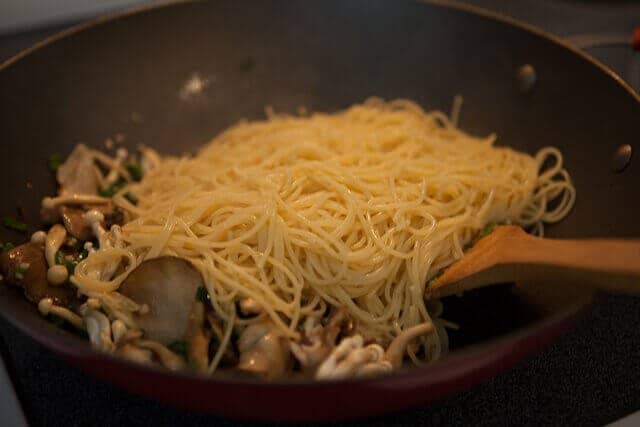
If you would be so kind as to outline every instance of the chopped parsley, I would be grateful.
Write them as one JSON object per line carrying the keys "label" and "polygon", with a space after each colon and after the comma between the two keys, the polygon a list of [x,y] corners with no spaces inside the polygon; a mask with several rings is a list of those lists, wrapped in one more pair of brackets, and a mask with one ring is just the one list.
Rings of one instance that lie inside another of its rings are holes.
{"label": "chopped parsley", "polygon": [[62,157],[58,154],[54,154],[49,157],[48,161],[48,165],[49,169],[53,172],[56,172],[63,162],[63,161]]}
{"label": "chopped parsley", "polygon": [[142,180],[143,174],[142,170],[140,166],[134,163],[129,163],[126,167],[131,177],[134,181],[138,182]]}
{"label": "chopped parsley", "polygon": [[479,238],[485,237],[490,234],[494,231],[497,225],[498,224],[492,223],[485,226],[485,227],[481,232]]}
{"label": "chopped parsley", "polygon": [[122,180],[120,180],[106,188],[101,188],[98,192],[100,196],[105,197],[112,197],[120,190],[125,186],[126,182]]}
{"label": "chopped parsley", "polygon": [[57,251],[55,254],[55,263],[59,265],[64,265],[65,261],[64,255],[61,251]]}
{"label": "chopped parsley", "polygon": [[13,217],[5,216],[2,220],[4,226],[10,229],[12,229],[18,231],[23,232],[27,231],[27,225],[21,222],[20,222],[14,218]]}
{"label": "chopped parsley", "polygon": [[14,248],[15,246],[11,243],[9,242],[4,244],[0,244],[0,253],[7,252]]}
{"label": "chopped parsley", "polygon": [[61,251],[57,251],[55,255],[55,262],[56,264],[65,266],[67,270],[69,275],[73,274],[78,263],[78,262],[67,256],[63,253]]}
{"label": "chopped parsley", "polygon": [[187,353],[187,345],[185,341],[175,341],[167,345],[167,348],[173,352],[184,357],[186,357]]}
{"label": "chopped parsley", "polygon": [[26,273],[30,266],[29,263],[20,263],[15,269],[14,275],[15,279],[19,280],[23,280]]}
{"label": "chopped parsley", "polygon": [[209,294],[206,288],[202,286],[199,286],[197,290],[195,298],[196,298],[196,301],[203,302],[203,303],[207,302],[210,298]]}
{"label": "chopped parsley", "polygon": [[17,274],[24,275],[29,268],[30,267],[28,263],[22,263],[18,265],[15,270],[16,276]]}

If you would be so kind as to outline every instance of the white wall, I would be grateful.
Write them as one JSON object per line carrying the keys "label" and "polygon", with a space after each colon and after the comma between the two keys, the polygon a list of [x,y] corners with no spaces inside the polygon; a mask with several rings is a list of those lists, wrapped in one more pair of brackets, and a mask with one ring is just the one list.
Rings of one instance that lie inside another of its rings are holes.
{"label": "white wall", "polygon": [[81,19],[112,11],[150,2],[150,0],[0,0],[0,33],[12,33],[36,28],[47,25]]}

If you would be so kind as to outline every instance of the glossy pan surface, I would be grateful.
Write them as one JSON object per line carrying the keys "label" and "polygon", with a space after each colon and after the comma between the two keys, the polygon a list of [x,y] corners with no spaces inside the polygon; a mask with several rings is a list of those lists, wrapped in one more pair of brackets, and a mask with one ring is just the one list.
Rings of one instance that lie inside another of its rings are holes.
{"label": "glossy pan surface", "polygon": [[[226,127],[243,118],[263,118],[265,105],[292,114],[301,106],[310,111],[334,111],[371,96],[411,98],[427,108],[449,109],[456,93],[465,96],[460,127],[476,134],[498,133],[500,143],[533,153],[544,145],[560,147],[579,193],[575,208],[563,222],[547,229],[551,237],[640,236],[640,204],[636,198],[640,172],[633,160],[622,172],[613,173],[610,160],[619,146],[637,141],[640,106],[637,96],[609,72],[587,58],[536,31],[504,19],[445,2],[423,3],[404,1],[329,0],[313,2],[263,1],[180,2],[97,22],[69,32],[9,61],[0,68],[0,166],[2,173],[0,214],[17,216],[35,227],[41,198],[56,191],[53,179],[45,164],[52,153],[66,155],[79,140],[99,149],[109,137],[134,149],[140,142],[170,154],[192,151]],[[445,301],[445,317],[461,324],[461,331],[451,333],[452,354],[433,366],[409,369],[377,379],[322,383],[258,383],[222,376],[207,380],[140,367],[97,353],[83,340],[46,322],[16,291],[0,286],[0,313],[39,342],[100,377],[147,396],[229,416],[266,419],[330,419],[369,415],[423,403],[468,387],[506,369],[533,352],[539,351],[569,328],[579,314],[588,310],[592,295],[586,290],[561,290],[549,284],[505,286]],[[515,80],[519,67],[531,63],[537,79],[532,90],[523,94]],[[29,237],[2,229],[0,241],[19,241]]]}

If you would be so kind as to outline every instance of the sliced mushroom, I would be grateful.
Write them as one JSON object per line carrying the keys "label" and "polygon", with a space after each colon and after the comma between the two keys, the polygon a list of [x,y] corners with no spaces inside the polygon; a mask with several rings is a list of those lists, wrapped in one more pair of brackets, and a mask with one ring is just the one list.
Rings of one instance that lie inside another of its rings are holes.
{"label": "sliced mushroom", "polygon": [[286,339],[282,335],[275,325],[269,319],[265,321],[249,325],[241,334],[238,343],[238,348],[240,352],[240,360],[237,368],[241,370],[255,373],[268,380],[275,379],[281,377],[286,373],[290,366],[291,362]]}
{"label": "sliced mushroom", "polygon": [[205,307],[202,302],[196,301],[193,304],[189,318],[187,329],[185,335],[185,339],[187,346],[187,356],[190,363],[196,371],[203,373],[207,372],[209,357],[209,345],[211,338],[211,333],[205,330]]}
{"label": "sliced mushroom", "polygon": [[112,203],[110,202],[105,204],[86,205],[78,206],[64,206],[61,208],[62,220],[68,232],[73,236],[82,241],[86,241],[93,240],[94,234],[91,225],[84,220],[84,214],[88,211],[94,209],[102,213],[105,219],[101,224],[104,229],[110,229],[112,225],[121,225],[124,218],[123,212]]}
{"label": "sliced mushroom", "polygon": [[99,181],[94,164],[95,156],[94,152],[83,144],[78,144],[63,164],[57,169],[57,179],[60,186],[60,190],[61,194],[85,194],[90,195],[97,194],[99,186]]}
{"label": "sliced mushroom", "polygon": [[165,256],[143,262],[131,272],[120,287],[119,291],[123,294],[139,304],[146,304],[150,310],[144,314],[138,314],[135,319],[138,325],[144,330],[147,337],[153,340],[166,344],[183,339],[189,322],[190,309],[194,301],[198,289],[204,282],[201,273],[187,260],[175,257]]}
{"label": "sliced mushroom", "polygon": [[128,329],[120,338],[117,342],[118,345],[123,345],[133,340],[134,340],[138,339],[142,337],[142,331],[138,330],[136,330]]}
{"label": "sliced mushroom", "polygon": [[93,347],[105,352],[111,352],[116,348],[112,340],[111,324],[106,315],[99,311],[89,309],[84,312],[83,320],[88,334]]}
{"label": "sliced mushroom", "polygon": [[120,347],[116,350],[116,354],[117,354],[127,359],[138,363],[147,364],[153,364],[153,352],[147,349],[138,347],[130,343],[126,343]]}
{"label": "sliced mushroom", "polygon": [[117,319],[111,323],[111,328],[113,340],[114,344],[119,345],[123,338],[126,334],[127,328],[124,322],[119,319]]}
{"label": "sliced mushroom", "polygon": [[151,350],[157,358],[161,365],[169,369],[177,371],[184,369],[185,365],[184,360],[163,345],[157,342],[149,340],[136,340],[131,343],[141,348]]}
{"label": "sliced mushroom", "polygon": [[26,296],[29,300],[37,304],[44,298],[51,298],[54,305],[65,307],[70,307],[78,303],[77,298],[74,291],[69,286],[52,286],[48,283],[47,276],[47,263],[45,259],[43,244],[38,243],[26,243],[10,250],[10,251],[0,254],[0,272],[4,277],[5,282],[23,288]]}
{"label": "sliced mushroom", "polygon": [[435,330],[433,325],[431,322],[427,322],[410,327],[393,339],[386,351],[386,359],[391,363],[394,368],[399,368],[402,364],[407,347],[411,342],[413,340],[418,337],[433,333]]}
{"label": "sliced mushroom", "polygon": [[334,349],[339,335],[348,335],[353,330],[353,322],[348,318],[347,313],[342,307],[332,312],[325,326],[318,325],[313,318],[308,318],[305,324],[305,328],[302,341],[298,343],[292,342],[290,346],[291,351],[301,365],[304,373],[308,375],[312,375],[320,365]]}
{"label": "sliced mushroom", "polygon": [[344,338],[319,367],[316,373],[316,379],[336,379],[367,376],[387,372],[393,369],[392,365],[389,361],[385,360],[385,354],[384,350],[380,345],[373,343],[365,346],[364,339],[359,335],[353,335],[355,336]]}
{"label": "sliced mushroom", "polygon": [[245,317],[251,317],[260,314],[263,310],[262,306],[258,302],[251,298],[244,298],[239,301],[238,305],[241,316],[242,315]]}

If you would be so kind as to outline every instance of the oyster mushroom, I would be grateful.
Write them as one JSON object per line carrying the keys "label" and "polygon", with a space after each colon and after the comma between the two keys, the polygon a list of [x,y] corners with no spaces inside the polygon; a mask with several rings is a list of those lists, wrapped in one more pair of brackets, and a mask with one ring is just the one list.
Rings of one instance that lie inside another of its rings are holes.
{"label": "oyster mushroom", "polygon": [[201,302],[197,301],[193,303],[185,335],[185,341],[187,345],[187,357],[190,363],[196,371],[203,373],[207,372],[209,357],[209,346],[211,339],[211,332],[205,330],[205,305]]}
{"label": "oyster mushroom", "polygon": [[319,367],[316,373],[316,379],[337,379],[355,377],[369,376],[386,372],[391,371],[393,368],[391,363],[385,359],[385,353],[383,348],[377,344],[364,345],[364,340],[361,335],[353,335],[355,336],[344,338]]}
{"label": "oyster mushroom", "polygon": [[130,343],[126,343],[116,349],[116,354],[134,362],[145,364],[153,364],[153,352],[147,349],[138,347]]}
{"label": "oyster mushroom", "polygon": [[237,368],[243,371],[254,373],[268,380],[275,379],[281,377],[286,373],[290,366],[290,355],[287,344],[285,339],[275,325],[269,319],[265,321],[249,325],[241,334],[238,341],[238,347],[240,354],[240,360]]}
{"label": "oyster mushroom", "polygon": [[189,322],[190,312],[198,289],[204,282],[201,274],[190,262],[184,259],[170,256],[164,256],[143,262],[132,271],[119,288],[121,293],[139,304],[146,304],[150,310],[144,314],[138,313],[135,319],[137,324],[145,331],[145,336],[152,340],[166,344],[183,339]]}
{"label": "oyster mushroom", "polygon": [[78,301],[74,291],[69,286],[51,286],[47,279],[47,263],[45,257],[43,244],[38,243],[27,243],[0,254],[0,272],[3,276],[6,283],[23,288],[27,299],[37,304],[43,299],[50,298],[55,306],[69,307],[75,305]]}
{"label": "oyster mushroom", "polygon": [[425,323],[419,324],[405,330],[393,339],[386,351],[386,359],[391,363],[394,368],[399,368],[402,364],[407,347],[411,342],[413,340],[417,337],[433,333],[435,330],[433,324],[429,322]]}
{"label": "oyster mushroom", "polygon": [[351,322],[348,318],[345,310],[341,308],[332,312],[325,326],[320,325],[314,318],[307,318],[304,327],[304,335],[303,340],[299,343],[291,342],[290,347],[292,353],[307,374],[313,374],[319,366],[335,348],[337,338],[341,333],[348,332],[351,326]]}
{"label": "oyster mushroom", "polygon": [[137,340],[132,342],[132,344],[140,348],[150,350],[154,354],[161,365],[171,370],[178,371],[184,369],[185,365],[184,360],[160,343],[150,340]]}
{"label": "oyster mushroom", "polygon": [[263,310],[262,306],[258,302],[251,298],[243,298],[238,304],[239,312],[244,316],[249,317],[260,314]]}
{"label": "oyster mushroom", "polygon": [[[120,337],[117,340],[114,338],[115,341],[118,346],[122,346],[130,342],[131,341],[141,338],[143,334],[141,330],[137,330],[127,329],[125,333]],[[112,325],[112,330],[113,328],[113,323]]]}
{"label": "oyster mushroom", "polygon": [[83,318],[87,333],[88,333],[90,341],[95,348],[105,352],[111,352],[116,348],[112,340],[111,328],[111,324],[106,315],[97,310],[87,309],[84,313]]}
{"label": "oyster mushroom", "polygon": [[57,170],[57,179],[60,186],[60,190],[61,194],[81,194],[92,195],[97,194],[99,186],[99,179],[94,162],[95,158],[95,152],[82,144],[78,144],[74,149],[66,160]]}
{"label": "oyster mushroom", "polygon": [[127,328],[124,322],[120,319],[116,319],[111,323],[111,327],[113,339],[114,344],[119,345],[122,341],[123,337],[127,334]]}

